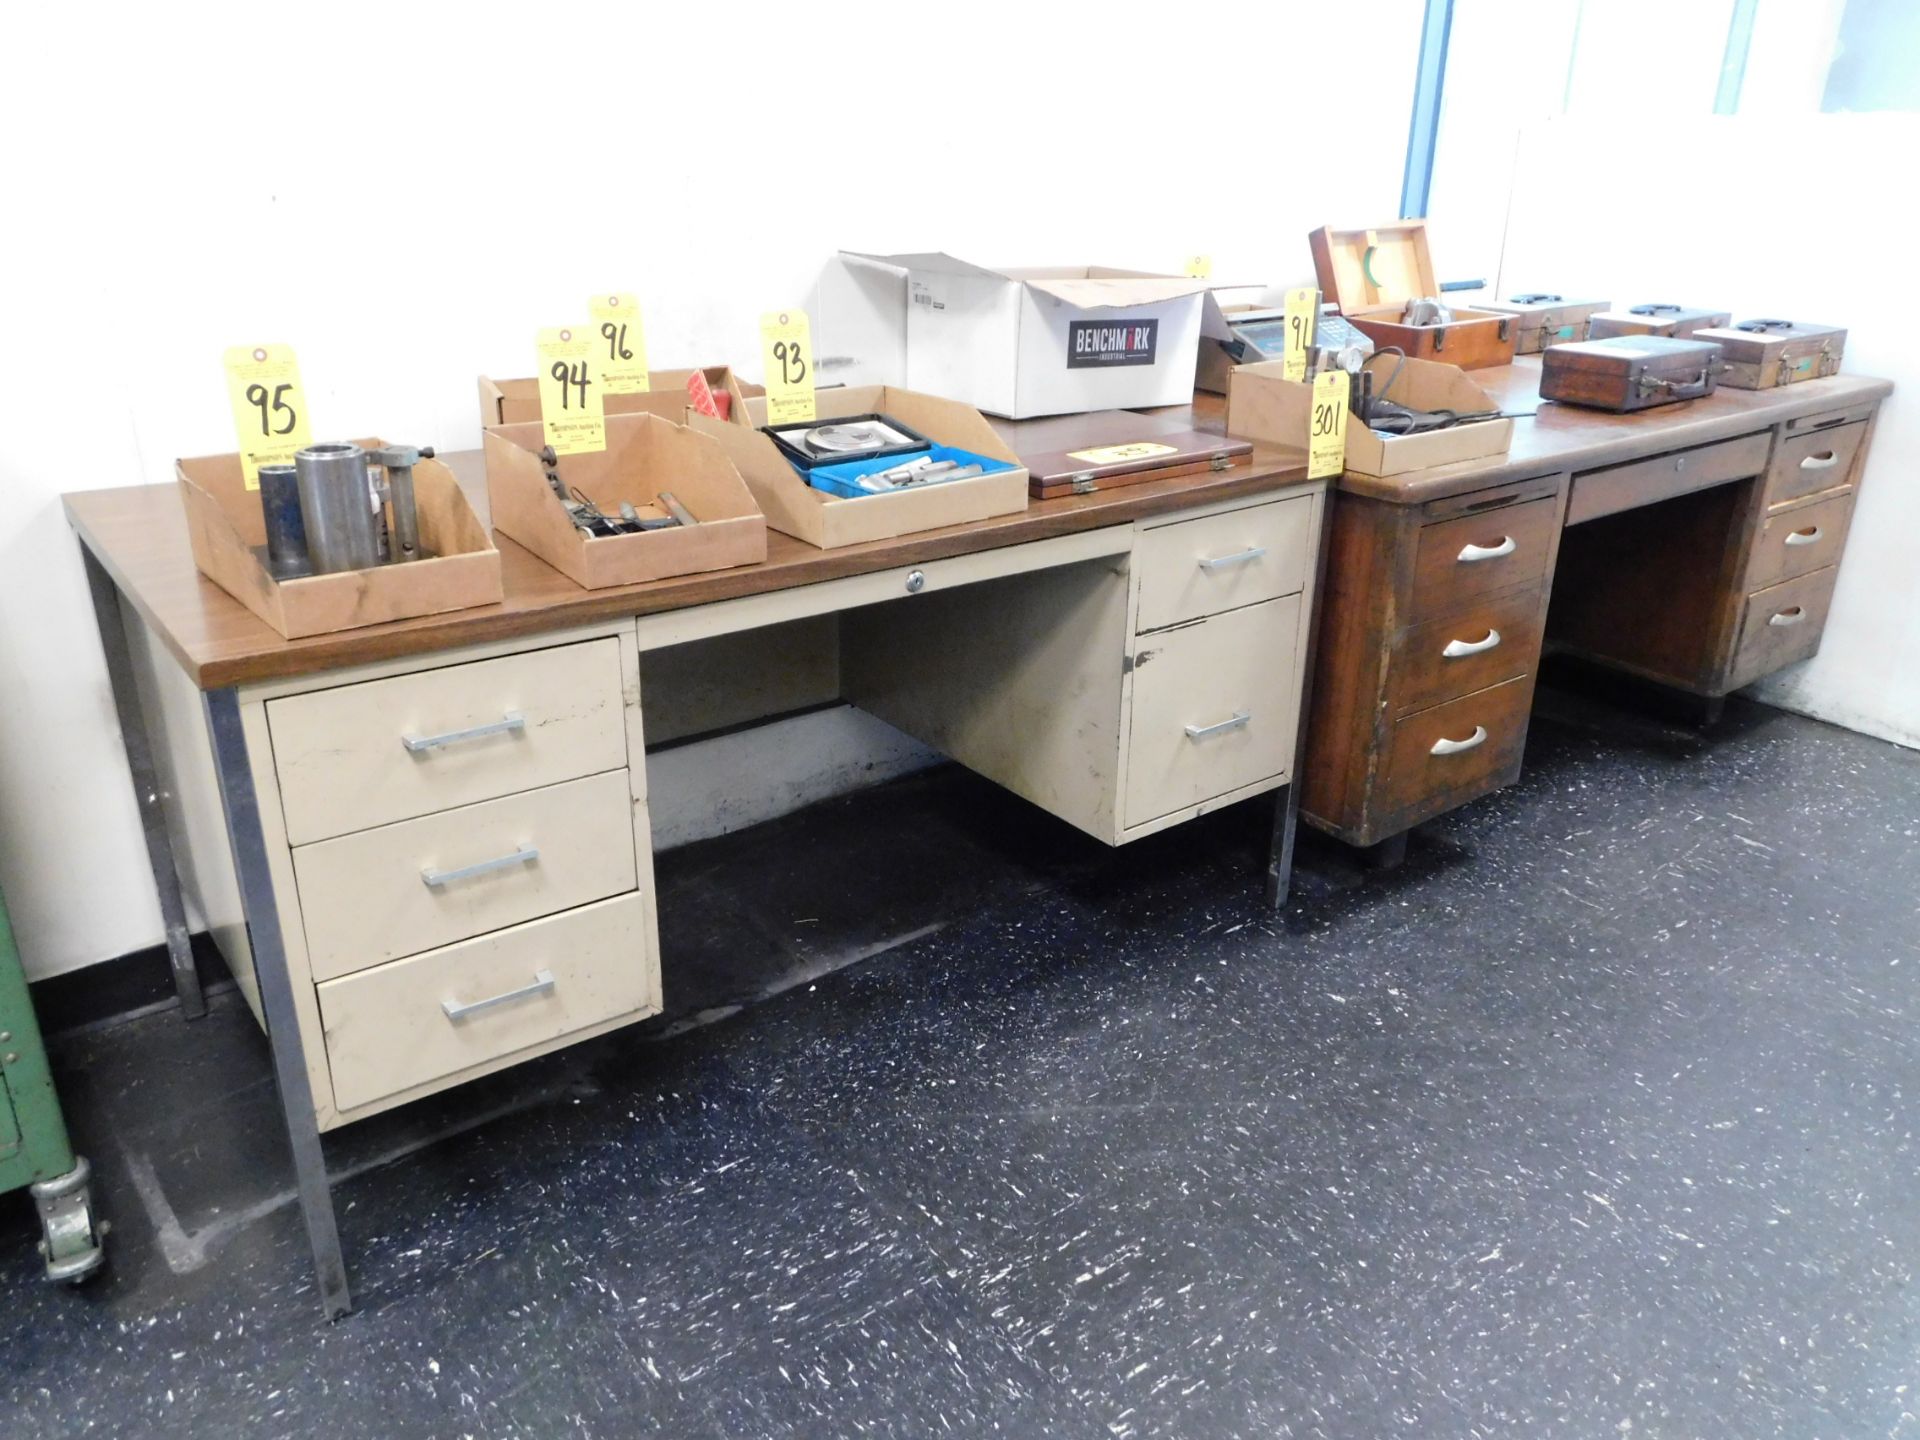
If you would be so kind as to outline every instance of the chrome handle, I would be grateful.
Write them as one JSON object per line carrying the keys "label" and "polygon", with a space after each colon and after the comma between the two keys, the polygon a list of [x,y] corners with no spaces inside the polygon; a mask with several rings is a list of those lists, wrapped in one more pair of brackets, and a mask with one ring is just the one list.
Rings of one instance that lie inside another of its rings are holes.
{"label": "chrome handle", "polygon": [[1502,557],[1512,554],[1517,547],[1515,539],[1509,535],[1493,546],[1486,546],[1470,543],[1461,550],[1457,558],[1460,563],[1473,563]]}
{"label": "chrome handle", "polygon": [[416,753],[499,734],[525,731],[526,723],[523,713],[509,710],[499,721],[463,730],[428,736],[402,735],[402,742],[407,752]]}
{"label": "chrome handle", "polygon": [[493,1007],[551,992],[556,988],[556,981],[551,971],[544,969],[537,971],[532,984],[477,1001],[465,1003],[442,1000],[442,1011],[450,1022],[458,1022],[469,1016]]}
{"label": "chrome handle", "polygon": [[1488,732],[1484,726],[1476,725],[1472,735],[1468,739],[1458,741],[1444,738],[1435,741],[1430,750],[1431,755],[1443,756],[1456,754],[1473,749],[1485,742],[1488,737]]}
{"label": "chrome handle", "polygon": [[1784,543],[1789,546],[1801,546],[1813,544],[1823,537],[1823,528],[1817,525],[1803,530],[1791,532],[1784,538]]}
{"label": "chrome handle", "polygon": [[1250,723],[1250,712],[1237,712],[1228,719],[1208,726],[1200,726],[1188,725],[1184,727],[1186,736],[1191,740],[1199,740],[1206,737],[1245,727]]}
{"label": "chrome handle", "polygon": [[1799,466],[1803,470],[1821,470],[1830,469],[1839,462],[1837,452],[1831,450],[1817,455],[1811,455],[1802,459]]}
{"label": "chrome handle", "polygon": [[1775,613],[1768,622],[1770,626],[1785,627],[1802,623],[1808,618],[1803,606],[1794,606],[1787,610]]}
{"label": "chrome handle", "polygon": [[1199,568],[1208,571],[1253,561],[1263,557],[1267,552],[1266,546],[1254,546],[1240,552],[1224,556],[1198,560]]}
{"label": "chrome handle", "polygon": [[1502,640],[1501,633],[1490,627],[1487,636],[1480,641],[1468,642],[1457,639],[1450,641],[1443,649],[1443,656],[1447,658],[1457,658],[1485,652],[1498,646]]}
{"label": "chrome handle", "polygon": [[430,888],[435,888],[520,864],[536,862],[540,855],[536,846],[523,844],[510,853],[451,870],[421,869],[422,882]]}

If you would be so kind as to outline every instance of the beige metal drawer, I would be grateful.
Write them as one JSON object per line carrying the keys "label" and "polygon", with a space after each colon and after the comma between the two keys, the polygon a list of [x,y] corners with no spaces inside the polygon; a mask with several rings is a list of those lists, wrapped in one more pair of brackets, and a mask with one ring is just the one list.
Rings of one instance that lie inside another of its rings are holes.
{"label": "beige metal drawer", "polygon": [[1309,544],[1313,512],[1311,495],[1244,508],[1144,530],[1136,543],[1133,562],[1140,576],[1136,630],[1142,633],[1303,590],[1310,567]]}
{"label": "beige metal drawer", "polygon": [[1864,421],[1789,434],[1782,440],[1767,471],[1766,500],[1771,506],[1846,484],[1853,474],[1853,463],[1867,428]]}
{"label": "beige metal drawer", "polygon": [[320,984],[317,990],[336,1107],[344,1112],[624,1017],[635,1021],[659,1010],[658,968],[648,934],[644,897],[635,894],[601,902]]}
{"label": "beige metal drawer", "polygon": [[1844,548],[1853,502],[1853,492],[1849,490],[1834,497],[1769,515],[1756,538],[1746,584],[1750,590],[1763,589],[1793,577],[1837,564]]}
{"label": "beige metal drawer", "polygon": [[1141,640],[1135,654],[1123,813],[1126,827],[1137,826],[1264,780],[1283,783],[1296,739],[1299,696],[1297,642],[1301,597],[1297,594],[1231,611]]}
{"label": "beige metal drawer", "polygon": [[381,963],[632,890],[637,880],[629,773],[623,769],[301,846],[292,852],[313,977],[321,982]]}
{"label": "beige metal drawer", "polygon": [[628,765],[618,640],[606,638],[292,696],[268,702],[267,710],[289,841],[296,845]]}

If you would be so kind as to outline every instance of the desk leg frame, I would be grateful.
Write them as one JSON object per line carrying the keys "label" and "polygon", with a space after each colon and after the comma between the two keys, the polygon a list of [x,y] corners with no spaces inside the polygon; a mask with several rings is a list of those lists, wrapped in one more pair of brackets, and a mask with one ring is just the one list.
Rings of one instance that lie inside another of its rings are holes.
{"label": "desk leg frame", "polygon": [[1293,747],[1289,783],[1277,793],[1265,878],[1265,899],[1270,908],[1282,908],[1290,897],[1300,801],[1300,769],[1305,757],[1321,622],[1320,593],[1331,543],[1334,490],[1331,484],[1315,498],[1319,507],[1317,553],[1305,592],[1312,602],[1304,654],[1295,741]]}
{"label": "desk leg frame", "polygon": [[190,1020],[205,1016],[207,1008],[194,957],[150,739],[144,722],[117,588],[90,548],[80,545],[113,698],[162,917],[171,975],[182,1015]]}
{"label": "desk leg frame", "polygon": [[323,1307],[329,1321],[349,1315],[352,1305],[286,956],[250,762],[236,694],[231,688],[206,692],[204,702],[220,790],[281,1104],[296,1172],[297,1193],[310,1240]]}

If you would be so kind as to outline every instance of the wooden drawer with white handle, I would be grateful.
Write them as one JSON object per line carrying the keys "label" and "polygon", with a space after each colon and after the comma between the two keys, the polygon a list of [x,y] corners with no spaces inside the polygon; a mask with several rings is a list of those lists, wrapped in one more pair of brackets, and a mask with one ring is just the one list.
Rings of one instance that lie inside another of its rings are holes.
{"label": "wooden drawer with white handle", "polygon": [[1145,529],[1135,547],[1133,563],[1140,578],[1136,630],[1142,633],[1300,591],[1304,587],[1312,559],[1308,550],[1313,521],[1313,497],[1305,496]]}
{"label": "wooden drawer with white handle", "polygon": [[1388,670],[1389,710],[1396,715],[1409,714],[1532,672],[1539,659],[1545,608],[1539,587],[1528,587],[1475,601],[1451,616],[1408,629],[1396,641]]}
{"label": "wooden drawer with white handle", "polygon": [[1283,784],[1296,740],[1300,681],[1296,652],[1302,597],[1298,594],[1245,607],[1141,639],[1135,654],[1123,813],[1125,826],[1132,827],[1266,780]]}
{"label": "wooden drawer with white handle", "polygon": [[1533,683],[1531,677],[1521,677],[1402,718],[1393,727],[1383,783],[1382,812],[1408,815],[1407,824],[1452,808],[1480,794],[1517,780],[1528,722]]}
{"label": "wooden drawer with white handle", "polygon": [[1558,499],[1547,497],[1422,526],[1418,537],[1410,614],[1414,623],[1446,614],[1483,596],[1538,580],[1546,574],[1556,546],[1558,525]]}
{"label": "wooden drawer with white handle", "polygon": [[628,765],[627,742],[618,642],[610,637],[270,700],[267,710],[289,841],[297,845]]}
{"label": "wooden drawer with white handle", "polygon": [[1787,665],[1812,657],[1819,649],[1837,577],[1837,568],[1827,568],[1804,575],[1748,596],[1730,670],[1729,688],[1744,686]]}
{"label": "wooden drawer with white handle", "polygon": [[659,1011],[659,981],[644,898],[634,893],[555,915],[319,984],[317,990],[336,1107],[347,1111],[532,1050],[617,1020],[638,1020]]}
{"label": "wooden drawer with white handle", "polygon": [[1867,429],[1865,421],[1835,424],[1799,432],[1790,429],[1777,448],[1767,471],[1765,499],[1769,505],[1778,505],[1849,483],[1854,461]]}
{"label": "wooden drawer with white handle", "polygon": [[313,978],[322,982],[388,961],[633,890],[636,886],[633,811],[628,772],[622,769],[296,847],[292,855]]}
{"label": "wooden drawer with white handle", "polygon": [[1749,590],[1765,589],[1791,578],[1837,564],[1844,548],[1854,497],[1849,490],[1825,500],[1769,514],[1755,540],[1747,580]]}

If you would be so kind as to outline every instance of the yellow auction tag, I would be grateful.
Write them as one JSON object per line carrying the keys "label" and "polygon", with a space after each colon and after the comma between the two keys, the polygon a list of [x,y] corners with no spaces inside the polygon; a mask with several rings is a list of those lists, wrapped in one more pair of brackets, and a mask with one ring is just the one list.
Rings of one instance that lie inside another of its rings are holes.
{"label": "yellow auction tag", "polygon": [[646,392],[650,387],[648,366],[640,308],[634,294],[597,294],[590,302],[591,313],[600,342],[598,354],[604,395]]}
{"label": "yellow auction tag", "polygon": [[1285,347],[1283,355],[1283,378],[1300,382],[1305,379],[1309,349],[1314,344],[1321,294],[1315,287],[1302,287],[1287,291],[1285,298]]}
{"label": "yellow auction tag", "polygon": [[606,444],[599,355],[603,348],[597,333],[586,326],[543,328],[537,336],[538,369],[537,373],[545,440],[557,455],[604,451]]}
{"label": "yellow auction tag", "polygon": [[258,490],[260,466],[292,464],[294,453],[311,443],[307,406],[294,352],[288,345],[236,346],[223,352],[231,408],[237,432],[245,489]]}
{"label": "yellow auction tag", "polygon": [[768,421],[777,424],[812,421],[817,418],[809,321],[803,310],[794,309],[762,315],[761,326]]}
{"label": "yellow auction tag", "polygon": [[1345,443],[1349,398],[1350,377],[1344,370],[1330,370],[1319,375],[1313,383],[1312,412],[1309,440],[1309,478],[1317,478],[1340,475],[1344,467]]}
{"label": "yellow auction tag", "polygon": [[1207,255],[1196,255],[1188,258],[1185,263],[1185,273],[1188,278],[1211,279],[1213,267],[1211,257]]}

